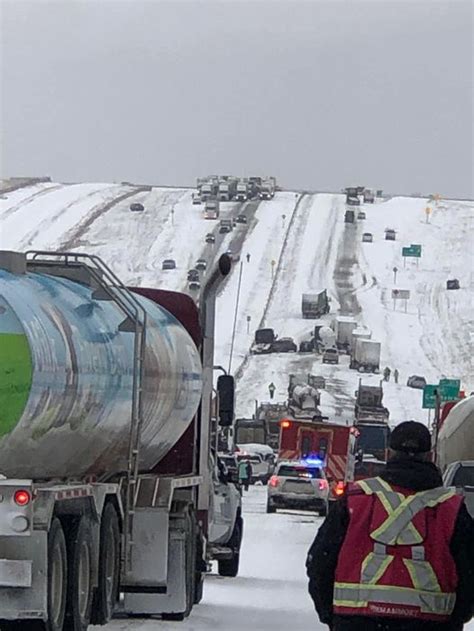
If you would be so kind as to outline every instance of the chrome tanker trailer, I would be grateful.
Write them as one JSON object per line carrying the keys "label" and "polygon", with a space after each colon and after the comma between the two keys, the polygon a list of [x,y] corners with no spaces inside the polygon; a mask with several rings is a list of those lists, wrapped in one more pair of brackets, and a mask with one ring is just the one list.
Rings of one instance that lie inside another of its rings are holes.
{"label": "chrome tanker trailer", "polygon": [[[219,471],[210,449],[211,403],[213,383],[213,337],[215,298],[220,279],[230,271],[230,260],[223,256],[203,292],[201,314],[189,296],[155,289],[127,289],[98,257],[80,254],[0,252],[0,487],[0,628],[24,630],[31,624],[49,631],[84,631],[90,623],[104,624],[109,620],[122,592],[126,614],[156,614],[182,619],[200,598],[203,572],[210,557],[218,559],[220,574],[231,576],[237,573],[242,526],[239,493]],[[228,423],[233,414],[233,379],[221,379],[221,418]]]}

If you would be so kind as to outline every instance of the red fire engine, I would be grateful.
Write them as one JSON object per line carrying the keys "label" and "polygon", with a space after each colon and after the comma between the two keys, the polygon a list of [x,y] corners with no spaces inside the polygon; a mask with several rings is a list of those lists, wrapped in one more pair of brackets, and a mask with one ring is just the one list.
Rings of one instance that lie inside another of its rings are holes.
{"label": "red fire engine", "polygon": [[279,460],[302,460],[315,459],[320,460],[323,464],[334,499],[343,493],[345,484],[354,479],[355,452],[356,433],[352,427],[341,425],[335,423],[304,420],[296,420],[288,418],[280,421]]}

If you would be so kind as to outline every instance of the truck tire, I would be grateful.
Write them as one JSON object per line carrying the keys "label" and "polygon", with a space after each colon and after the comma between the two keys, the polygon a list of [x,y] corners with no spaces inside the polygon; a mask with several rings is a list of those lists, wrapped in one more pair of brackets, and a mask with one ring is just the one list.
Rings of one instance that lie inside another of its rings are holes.
{"label": "truck tire", "polygon": [[93,552],[91,528],[88,520],[83,517],[70,523],[67,539],[68,561],[68,581],[66,614],[63,631],[86,631],[90,623],[93,595]]}
{"label": "truck tire", "polygon": [[48,535],[48,584],[47,588],[48,600],[48,622],[27,620],[7,621],[0,621],[0,631],[62,631],[65,617],[67,588],[67,556],[66,541],[60,520],[54,517]]}
{"label": "truck tire", "polygon": [[101,521],[98,572],[98,585],[94,597],[92,608],[91,623],[98,625],[105,625],[111,618],[118,600],[118,594],[120,563],[120,530],[117,512],[113,504],[108,501],[103,511]]}
{"label": "truck tire", "polygon": [[202,536],[199,530],[196,539],[196,567],[195,576],[194,599],[194,604],[197,605],[202,601],[204,589],[204,580],[207,567],[205,558],[204,557],[204,548]]}
{"label": "truck tire", "polygon": [[266,513],[271,514],[276,513],[276,509],[274,505],[273,505],[268,502],[267,501],[266,509]]}
{"label": "truck tire", "polygon": [[233,549],[233,555],[231,559],[218,561],[218,572],[220,576],[229,577],[236,577],[238,574],[240,558],[240,548],[242,537],[242,522],[241,518],[237,518],[231,538],[228,544]]}

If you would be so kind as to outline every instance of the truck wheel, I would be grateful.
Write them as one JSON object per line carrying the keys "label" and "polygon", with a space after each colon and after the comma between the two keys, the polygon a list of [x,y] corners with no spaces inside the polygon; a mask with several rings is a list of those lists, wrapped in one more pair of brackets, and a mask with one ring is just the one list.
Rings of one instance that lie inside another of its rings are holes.
{"label": "truck wheel", "polygon": [[231,559],[227,560],[218,560],[218,572],[220,576],[229,577],[236,577],[239,569],[240,553],[240,548],[242,537],[242,527],[241,520],[237,519],[231,538],[228,545],[233,549],[233,555]]}
{"label": "truck wheel", "polygon": [[66,613],[63,631],[87,631],[90,622],[93,592],[93,559],[92,536],[90,525],[87,519],[81,518],[72,523],[68,533],[67,541],[68,557],[68,583]]}
{"label": "truck wheel", "polygon": [[111,619],[118,599],[118,592],[120,561],[120,533],[119,522],[116,510],[113,504],[109,502],[105,506],[101,519],[98,576],[98,586],[94,598],[92,609],[91,624],[104,625]]}
{"label": "truck wheel", "polygon": [[267,501],[266,512],[269,514],[276,513],[276,509],[273,505],[268,502]]}
{"label": "truck wheel", "polygon": [[202,537],[199,531],[196,538],[196,567],[195,576],[194,599],[194,604],[196,605],[200,603],[203,597],[205,572],[207,568],[204,556],[204,549]]}

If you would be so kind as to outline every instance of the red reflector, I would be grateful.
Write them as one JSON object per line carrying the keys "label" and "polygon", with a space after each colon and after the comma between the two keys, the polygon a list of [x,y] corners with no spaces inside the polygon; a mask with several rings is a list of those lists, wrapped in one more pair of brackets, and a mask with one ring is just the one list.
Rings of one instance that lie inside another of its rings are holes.
{"label": "red reflector", "polygon": [[334,493],[339,496],[343,495],[345,491],[345,487],[344,482],[340,481],[339,482],[338,481],[334,490]]}
{"label": "red reflector", "polygon": [[269,485],[273,487],[277,487],[279,483],[279,480],[278,476],[274,475],[270,477],[269,484]]}
{"label": "red reflector", "polygon": [[25,490],[17,490],[14,495],[14,499],[15,503],[19,506],[25,506],[29,504],[31,500],[31,495],[29,491]]}
{"label": "red reflector", "polygon": [[324,490],[328,488],[328,484],[327,480],[323,479],[320,479],[319,482],[319,488],[320,490]]}
{"label": "red reflector", "polygon": [[281,426],[281,428],[286,429],[290,427],[291,425],[290,421],[286,420],[282,420],[280,424]]}

